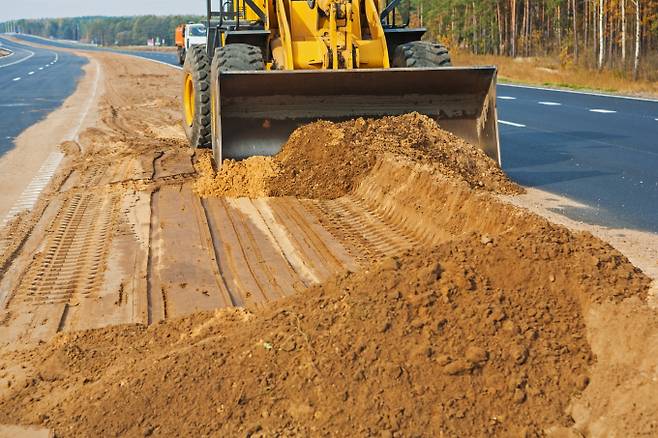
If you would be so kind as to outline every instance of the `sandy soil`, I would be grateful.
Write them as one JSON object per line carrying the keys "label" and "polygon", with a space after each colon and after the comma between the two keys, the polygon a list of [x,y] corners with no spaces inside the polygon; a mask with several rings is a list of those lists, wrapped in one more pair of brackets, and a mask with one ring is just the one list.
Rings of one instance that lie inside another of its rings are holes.
{"label": "sandy soil", "polygon": [[[413,114],[389,120],[312,124],[295,132],[278,157],[234,163],[215,174],[204,155],[187,149],[179,120],[179,73],[158,64],[107,54],[94,54],[106,81],[96,124],[64,147],[69,156],[48,193],[31,214],[22,216],[2,231],[0,262],[0,423],[32,425],[53,429],[58,436],[307,435],[462,436],[494,435],[617,436],[655,435],[658,385],[658,317],[648,304],[651,279],[616,249],[590,233],[559,226],[515,204],[530,206],[542,199],[533,191],[523,195],[485,156],[441,130],[432,120]],[[650,253],[633,257],[648,272]]]}

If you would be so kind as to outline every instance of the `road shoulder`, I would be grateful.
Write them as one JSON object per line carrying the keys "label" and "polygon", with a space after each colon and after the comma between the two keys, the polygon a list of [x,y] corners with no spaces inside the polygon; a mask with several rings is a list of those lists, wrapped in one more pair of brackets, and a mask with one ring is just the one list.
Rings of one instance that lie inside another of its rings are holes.
{"label": "road shoulder", "polygon": [[98,96],[102,94],[102,84],[99,78],[102,73],[98,62],[86,54],[79,54],[87,57],[90,61],[83,69],[83,74],[73,94],[66,99],[60,107],[52,112],[43,120],[33,125],[21,133],[15,140],[15,147],[0,158],[0,172],[3,189],[0,193],[0,219],[4,218],[21,196],[43,165],[53,153],[59,152],[59,145],[68,140],[74,140],[81,130],[94,124],[96,116],[96,107]]}

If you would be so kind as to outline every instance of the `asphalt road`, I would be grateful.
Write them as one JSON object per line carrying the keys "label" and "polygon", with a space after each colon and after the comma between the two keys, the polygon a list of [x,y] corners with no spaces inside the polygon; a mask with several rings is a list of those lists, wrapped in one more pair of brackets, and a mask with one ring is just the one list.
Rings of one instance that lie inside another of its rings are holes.
{"label": "asphalt road", "polygon": [[[501,148],[503,167],[512,179],[527,187],[533,187],[570,198],[587,206],[583,208],[567,208],[559,212],[573,219],[610,227],[628,228],[658,232],[658,101],[646,100],[503,84],[499,84],[497,90]],[[177,65],[175,53],[120,51],[119,52]],[[20,35],[25,39],[61,47],[81,47],[75,44],[44,40],[39,38]]]}
{"label": "asphalt road", "polygon": [[0,58],[0,118],[0,157],[14,146],[14,139],[24,130],[33,124],[46,117],[48,113],[60,106],[67,97],[72,94],[82,73],[82,67],[87,61],[83,58],[66,53],[36,48],[12,42],[0,36],[0,42],[3,48],[11,50],[13,54]]}

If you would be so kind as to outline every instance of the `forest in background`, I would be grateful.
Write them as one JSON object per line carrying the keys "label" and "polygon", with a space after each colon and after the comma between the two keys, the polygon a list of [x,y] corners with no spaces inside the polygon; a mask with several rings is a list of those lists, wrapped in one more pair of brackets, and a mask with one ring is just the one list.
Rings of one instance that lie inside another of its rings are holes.
{"label": "forest in background", "polygon": [[658,0],[417,0],[413,0],[412,21],[427,28],[433,38],[441,40],[451,47],[469,51],[475,54],[486,54],[519,57],[552,56],[558,57],[562,66],[580,65],[595,69],[609,69],[631,77],[658,81]]}
{"label": "forest in background", "polygon": [[[453,49],[479,54],[515,57],[556,57],[563,67],[577,66],[617,72],[624,77],[658,81],[658,0],[411,0],[410,8],[403,0],[402,7],[410,12],[411,24],[426,27],[430,38],[442,41]],[[183,22],[204,20],[199,16],[137,16],[133,17],[91,17],[17,20],[10,23],[0,23],[0,29],[15,30],[41,36],[77,40],[104,45],[144,45],[148,39],[164,39],[164,44],[172,45],[175,26]]]}
{"label": "forest in background", "polygon": [[7,31],[13,31],[45,37],[80,41],[87,43],[93,43],[105,46],[112,45],[145,45],[149,39],[164,41],[164,45],[174,45],[174,31],[176,26],[182,23],[190,21],[197,22],[205,20],[203,16],[184,15],[162,16],[149,15],[145,16],[109,17],[46,18],[42,19],[22,19],[4,23],[0,23],[0,30]]}

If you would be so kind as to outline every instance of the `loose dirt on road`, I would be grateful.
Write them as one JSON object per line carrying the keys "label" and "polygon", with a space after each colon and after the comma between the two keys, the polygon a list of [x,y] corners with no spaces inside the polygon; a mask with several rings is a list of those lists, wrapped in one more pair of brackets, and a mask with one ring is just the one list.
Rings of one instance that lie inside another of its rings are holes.
{"label": "loose dirt on road", "polygon": [[58,436],[155,435],[281,436],[336,435],[430,436],[628,434],[656,433],[658,317],[646,304],[650,280],[615,248],[585,232],[573,232],[500,198],[522,192],[489,159],[418,114],[341,123],[318,122],[296,130],[277,157],[231,162],[215,173],[207,153],[188,150],[179,124],[178,73],[156,64],[108,54],[94,54],[105,73],[105,91],[99,107],[99,123],[63,147],[68,157],[51,191],[31,214],[20,217],[3,231],[0,287],[2,355],[0,361],[0,424],[32,424],[53,429]]}

